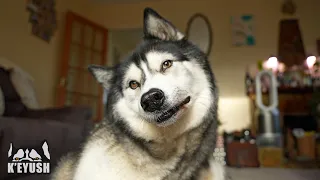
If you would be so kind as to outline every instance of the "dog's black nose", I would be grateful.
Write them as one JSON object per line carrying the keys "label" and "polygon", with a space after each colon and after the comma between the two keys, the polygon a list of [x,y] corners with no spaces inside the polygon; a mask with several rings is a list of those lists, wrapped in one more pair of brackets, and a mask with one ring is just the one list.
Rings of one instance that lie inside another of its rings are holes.
{"label": "dog's black nose", "polygon": [[141,105],[144,110],[148,112],[154,112],[155,110],[159,110],[162,105],[163,105],[165,97],[163,91],[159,89],[153,88],[149,90],[149,91],[142,95],[141,100]]}

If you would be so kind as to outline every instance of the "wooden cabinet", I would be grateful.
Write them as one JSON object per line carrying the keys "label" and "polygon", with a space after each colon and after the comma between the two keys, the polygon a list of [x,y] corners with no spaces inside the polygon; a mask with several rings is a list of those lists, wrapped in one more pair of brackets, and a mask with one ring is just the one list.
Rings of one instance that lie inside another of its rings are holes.
{"label": "wooden cabinet", "polygon": [[[311,99],[312,93],[312,89],[306,89],[296,88],[298,89],[292,88],[294,89],[279,89],[278,92],[278,96],[279,102],[278,107],[280,114],[280,119],[281,121],[280,124],[282,128],[283,122],[282,117],[285,115],[305,115],[310,114],[309,101]],[[256,105],[256,98],[255,94],[249,94],[249,96],[251,103],[251,108],[250,106],[252,121],[251,129],[253,134],[256,135],[257,131],[257,125],[258,125],[256,112],[258,107]],[[264,104],[268,104],[269,98],[267,94],[263,94],[263,100]]]}

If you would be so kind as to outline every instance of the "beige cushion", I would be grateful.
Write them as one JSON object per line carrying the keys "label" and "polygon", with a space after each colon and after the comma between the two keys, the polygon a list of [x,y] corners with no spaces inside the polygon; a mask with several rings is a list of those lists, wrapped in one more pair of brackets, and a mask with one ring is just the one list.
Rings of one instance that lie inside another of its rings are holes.
{"label": "beige cushion", "polygon": [[14,86],[17,92],[21,98],[21,100],[28,108],[35,109],[39,108],[38,100],[37,100],[35,88],[34,83],[34,78],[28,73],[12,62],[5,58],[1,57],[0,58],[0,65],[5,68],[8,69],[12,69],[11,78],[12,83]]}
{"label": "beige cushion", "polygon": [[18,67],[14,67],[11,76],[11,80],[18,94],[19,94],[24,105],[26,105],[28,108],[35,109],[39,108],[38,102],[36,96],[36,95],[33,78],[20,68]]}

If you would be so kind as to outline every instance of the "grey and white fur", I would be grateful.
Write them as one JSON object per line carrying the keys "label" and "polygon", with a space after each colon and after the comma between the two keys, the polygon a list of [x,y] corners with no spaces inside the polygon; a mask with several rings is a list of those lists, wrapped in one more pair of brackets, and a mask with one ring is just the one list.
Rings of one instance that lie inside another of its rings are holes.
{"label": "grey and white fur", "polygon": [[97,80],[104,88],[108,89],[108,101],[106,109],[105,125],[98,128],[88,139],[80,153],[71,153],[62,159],[52,176],[53,180],[100,180],[104,179],[119,180],[200,180],[209,179],[220,180],[224,179],[224,169],[211,160],[215,146],[217,123],[218,90],[215,79],[206,56],[199,48],[187,40],[183,34],[175,28],[172,24],[150,8],[145,8],[144,13],[144,36],[139,46],[125,59],[118,65],[111,68],[95,65],[90,65],[89,70]]}

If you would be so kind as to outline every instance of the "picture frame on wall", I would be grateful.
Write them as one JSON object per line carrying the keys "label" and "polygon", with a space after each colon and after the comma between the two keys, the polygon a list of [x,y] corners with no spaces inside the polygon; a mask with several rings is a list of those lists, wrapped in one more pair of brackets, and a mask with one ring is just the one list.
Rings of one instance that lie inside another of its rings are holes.
{"label": "picture frame on wall", "polygon": [[197,14],[192,15],[189,20],[187,24],[186,35],[187,39],[198,46],[208,57],[210,54],[213,43],[213,31],[209,20],[208,17],[203,14],[199,13],[195,13]]}
{"label": "picture frame on wall", "polygon": [[246,15],[239,15],[233,16],[231,17],[232,35],[232,45],[237,46],[253,46],[256,44],[256,40],[254,32],[254,19],[253,15],[249,14],[244,14]]}
{"label": "picture frame on wall", "polygon": [[50,41],[57,27],[57,21],[56,17],[57,15],[55,8],[55,0],[27,0],[26,7],[30,14],[29,19],[30,24],[31,22],[32,28],[32,34],[38,37],[47,42],[51,42]]}

